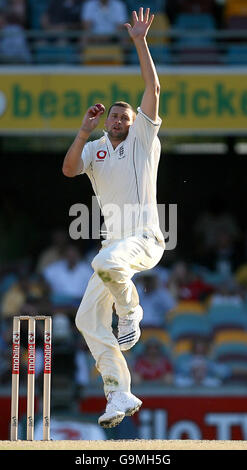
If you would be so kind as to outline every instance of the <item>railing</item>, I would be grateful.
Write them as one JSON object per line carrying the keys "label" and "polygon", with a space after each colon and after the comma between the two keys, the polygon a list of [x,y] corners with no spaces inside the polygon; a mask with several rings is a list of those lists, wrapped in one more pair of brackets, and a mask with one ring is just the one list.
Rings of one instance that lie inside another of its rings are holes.
{"label": "railing", "polygon": [[[34,30],[18,33],[13,33],[8,37],[0,32],[0,64],[41,64],[96,65],[113,64],[133,65],[138,64],[138,59],[133,45],[125,33],[117,36],[114,41],[102,41],[101,37],[99,41],[93,40],[82,31],[58,32]],[[216,65],[247,65],[247,30],[239,30],[189,31],[174,29],[170,29],[166,31],[157,31],[149,34],[149,43],[152,54],[157,65]],[[5,52],[3,51],[4,43],[8,45],[8,40],[10,46]],[[11,41],[16,40],[15,47],[11,47]]]}

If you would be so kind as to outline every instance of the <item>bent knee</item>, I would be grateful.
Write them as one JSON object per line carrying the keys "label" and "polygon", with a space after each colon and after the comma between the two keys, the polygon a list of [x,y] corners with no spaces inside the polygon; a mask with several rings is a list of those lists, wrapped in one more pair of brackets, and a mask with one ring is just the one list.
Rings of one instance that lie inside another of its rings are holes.
{"label": "bent knee", "polygon": [[105,257],[103,254],[99,253],[100,254],[96,255],[91,264],[91,265],[94,270],[102,280],[103,282],[107,282],[111,281],[111,269],[113,268],[113,264],[115,264],[110,259]]}

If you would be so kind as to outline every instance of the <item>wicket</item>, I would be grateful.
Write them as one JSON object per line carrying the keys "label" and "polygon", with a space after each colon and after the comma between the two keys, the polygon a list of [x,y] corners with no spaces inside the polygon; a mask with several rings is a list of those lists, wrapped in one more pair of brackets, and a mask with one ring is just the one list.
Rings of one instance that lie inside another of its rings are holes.
{"label": "wicket", "polygon": [[27,382],[27,440],[34,440],[34,415],[35,393],[35,339],[36,321],[44,320],[44,369],[43,392],[43,440],[50,440],[50,406],[51,384],[51,346],[52,324],[52,320],[51,316],[14,316],[13,321],[13,334],[12,357],[12,381],[11,404],[11,410],[10,439],[14,441],[18,439],[18,416],[19,394],[20,351],[20,321],[28,321],[28,359]]}

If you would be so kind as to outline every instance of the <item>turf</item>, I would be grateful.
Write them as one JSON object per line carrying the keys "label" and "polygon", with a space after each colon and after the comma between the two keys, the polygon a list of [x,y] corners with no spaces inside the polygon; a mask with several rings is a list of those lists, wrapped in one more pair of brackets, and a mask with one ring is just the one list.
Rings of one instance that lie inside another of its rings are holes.
{"label": "turf", "polygon": [[200,450],[247,450],[247,441],[210,441],[188,440],[123,440],[91,441],[82,440],[80,441],[23,441],[17,440],[19,441],[0,441],[0,451],[5,450],[112,450],[116,449],[121,450]]}

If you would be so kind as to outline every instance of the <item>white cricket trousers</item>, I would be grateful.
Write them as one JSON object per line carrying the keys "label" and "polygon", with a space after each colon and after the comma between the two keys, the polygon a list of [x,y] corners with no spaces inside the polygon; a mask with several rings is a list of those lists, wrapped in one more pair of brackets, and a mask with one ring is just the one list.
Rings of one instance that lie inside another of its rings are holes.
{"label": "white cricket trousers", "polygon": [[103,379],[105,396],[112,391],[130,391],[131,378],[126,361],[121,351],[117,340],[112,330],[112,307],[114,302],[117,316],[124,316],[136,307],[139,303],[139,298],[136,288],[131,279],[135,273],[153,268],[160,260],[164,251],[164,242],[160,242],[152,235],[144,234],[136,236],[131,236],[121,240],[103,240],[101,249],[92,262],[94,273],[90,279],[76,316],[75,322],[78,329],[82,334],[96,362],[96,366]]}

